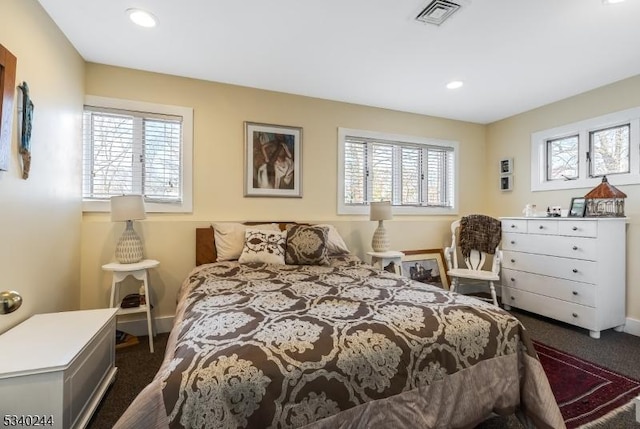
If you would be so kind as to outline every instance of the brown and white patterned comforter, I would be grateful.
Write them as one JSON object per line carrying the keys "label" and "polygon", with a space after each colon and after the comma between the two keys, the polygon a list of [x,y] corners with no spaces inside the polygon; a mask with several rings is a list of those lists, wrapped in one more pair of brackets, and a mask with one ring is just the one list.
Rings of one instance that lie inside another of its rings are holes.
{"label": "brown and white patterned comforter", "polygon": [[238,427],[311,428],[471,428],[494,412],[501,414],[517,413],[527,425],[545,428],[563,428],[564,424],[545,375],[522,325],[506,312],[481,301],[375,269],[352,256],[332,257],[330,266],[247,264],[223,262],[196,267],[181,287],[175,323],[169,339],[164,362],[153,382],[140,394],[115,427],[123,428],[234,428]]}

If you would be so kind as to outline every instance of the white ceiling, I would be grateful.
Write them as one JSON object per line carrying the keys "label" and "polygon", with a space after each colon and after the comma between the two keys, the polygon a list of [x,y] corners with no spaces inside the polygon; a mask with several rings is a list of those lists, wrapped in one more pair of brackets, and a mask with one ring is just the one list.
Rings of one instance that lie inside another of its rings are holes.
{"label": "white ceiling", "polygon": [[[621,4],[604,5],[601,0],[464,0],[463,7],[440,27],[415,22],[414,18],[428,2],[420,0],[88,0],[38,0],[86,61],[170,74],[479,123],[488,123],[629,77],[640,74],[640,0],[627,0]],[[152,29],[136,27],[128,19],[124,10],[132,7],[147,9],[158,17],[159,25]],[[444,84],[453,79],[466,82],[460,90],[447,90]]]}

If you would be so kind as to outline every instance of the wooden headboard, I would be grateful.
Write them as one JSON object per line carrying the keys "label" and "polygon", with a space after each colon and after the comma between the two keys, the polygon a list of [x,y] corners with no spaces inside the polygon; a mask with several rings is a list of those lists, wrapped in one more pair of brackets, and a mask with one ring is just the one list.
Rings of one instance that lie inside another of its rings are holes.
{"label": "wooden headboard", "polygon": [[[214,230],[212,226],[201,228],[196,228],[196,266],[216,262],[217,256],[214,240]],[[305,223],[295,222],[273,222],[264,221],[260,222],[242,222],[246,225],[254,225],[268,223],[278,223],[281,230],[284,231],[288,225],[294,224],[305,225]]]}
{"label": "wooden headboard", "polygon": [[210,226],[205,228],[196,228],[196,266],[214,262],[216,261],[217,257],[214,241],[214,228]]}

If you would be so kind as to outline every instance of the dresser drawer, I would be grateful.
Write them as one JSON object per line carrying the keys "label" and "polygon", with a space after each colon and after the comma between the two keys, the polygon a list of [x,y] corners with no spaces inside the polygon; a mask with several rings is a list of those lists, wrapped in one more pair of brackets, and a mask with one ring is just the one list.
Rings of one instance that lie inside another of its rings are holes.
{"label": "dresser drawer", "polygon": [[557,257],[537,254],[508,251],[503,251],[503,260],[502,264],[504,268],[533,273],[575,281],[587,283],[595,283],[597,276],[597,263],[594,261],[578,259]]}
{"label": "dresser drawer", "polygon": [[504,219],[500,222],[502,222],[502,232],[523,233],[527,233],[527,221],[523,219]]}
{"label": "dresser drawer", "polygon": [[502,274],[502,285],[508,287],[522,290],[587,306],[592,307],[596,307],[595,292],[595,285],[591,284],[551,277],[538,274],[507,269],[503,269]]}
{"label": "dresser drawer", "polygon": [[597,260],[597,240],[591,238],[579,237],[572,237],[534,234],[523,234],[503,233],[502,249],[507,250],[521,252],[588,260]]}
{"label": "dresser drawer", "polygon": [[593,220],[581,221],[572,221],[568,220],[559,222],[558,228],[558,232],[560,235],[582,237],[590,237],[594,238],[597,237],[598,231],[598,225],[597,221]]}
{"label": "dresser drawer", "polygon": [[506,305],[526,310],[564,322],[592,330],[597,330],[596,317],[596,309],[554,298],[544,296],[518,289],[507,287],[503,287],[502,302]]}
{"label": "dresser drawer", "polygon": [[542,218],[544,219],[537,219],[527,220],[527,232],[530,234],[552,234],[554,235],[558,234],[558,220],[549,220]]}

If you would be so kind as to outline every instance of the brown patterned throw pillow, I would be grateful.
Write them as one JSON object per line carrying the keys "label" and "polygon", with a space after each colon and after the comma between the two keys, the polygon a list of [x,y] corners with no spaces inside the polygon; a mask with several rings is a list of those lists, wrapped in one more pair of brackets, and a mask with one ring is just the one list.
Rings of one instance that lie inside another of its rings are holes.
{"label": "brown patterned throw pillow", "polygon": [[245,233],[245,242],[242,253],[237,262],[244,263],[252,263],[250,262],[277,264],[285,264],[286,231],[272,231],[251,229],[247,229]]}
{"label": "brown patterned throw pillow", "polygon": [[327,246],[328,228],[316,226],[298,225],[293,225],[287,229],[287,237],[286,254],[285,258],[286,264],[297,265],[329,265]]}

